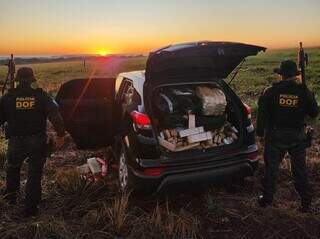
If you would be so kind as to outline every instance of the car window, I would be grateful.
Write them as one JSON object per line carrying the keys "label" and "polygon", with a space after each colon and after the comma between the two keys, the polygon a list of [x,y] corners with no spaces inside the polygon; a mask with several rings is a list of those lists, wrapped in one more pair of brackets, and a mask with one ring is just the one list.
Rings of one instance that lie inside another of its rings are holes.
{"label": "car window", "polygon": [[138,110],[138,106],[142,104],[142,100],[141,97],[134,87],[132,81],[126,78],[123,78],[122,82],[119,88],[119,91],[117,95],[116,102],[118,102],[119,106],[122,110],[121,109],[122,113],[123,116],[125,112],[129,113],[135,110]]}
{"label": "car window", "polygon": [[122,76],[118,76],[116,79],[115,88],[115,93],[118,94],[121,84],[123,81],[123,77]]}
{"label": "car window", "polygon": [[128,82],[123,80],[122,81],[119,87],[119,91],[118,91],[116,99],[119,101],[121,101],[123,99],[123,95],[125,91],[126,91],[128,86]]}
{"label": "car window", "polygon": [[122,86],[120,90],[120,95],[121,93],[120,98],[121,102],[126,103],[130,103],[127,101],[131,100],[133,88],[132,82],[130,80],[126,79],[124,79],[123,82]]}
{"label": "car window", "polygon": [[130,104],[132,103],[136,105],[141,105],[141,97],[134,87],[132,81],[128,80],[124,80],[127,82],[126,86],[124,90],[124,95],[125,93],[128,100],[127,103]]}
{"label": "car window", "polygon": [[136,103],[134,104],[141,105],[142,104],[142,100],[141,97],[138,92],[134,89],[132,97],[132,101]]}

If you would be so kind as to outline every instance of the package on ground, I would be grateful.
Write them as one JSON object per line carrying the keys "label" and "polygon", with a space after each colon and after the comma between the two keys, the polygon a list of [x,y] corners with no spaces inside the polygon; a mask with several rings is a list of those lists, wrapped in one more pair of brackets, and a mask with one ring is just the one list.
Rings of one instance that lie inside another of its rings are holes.
{"label": "package on ground", "polygon": [[100,162],[96,159],[98,158],[91,158],[87,159],[87,162],[91,172],[94,174],[97,174],[102,172],[102,164],[100,164]]}
{"label": "package on ground", "polygon": [[80,166],[77,167],[78,172],[82,175],[85,175],[91,172],[88,164],[86,164],[88,163],[84,164]]}
{"label": "package on ground", "polygon": [[107,160],[106,160],[96,157],[92,158],[87,159],[87,163],[83,165],[77,167],[78,172],[84,177],[89,179],[93,177],[94,180],[97,181],[106,176],[108,171],[108,167]]}

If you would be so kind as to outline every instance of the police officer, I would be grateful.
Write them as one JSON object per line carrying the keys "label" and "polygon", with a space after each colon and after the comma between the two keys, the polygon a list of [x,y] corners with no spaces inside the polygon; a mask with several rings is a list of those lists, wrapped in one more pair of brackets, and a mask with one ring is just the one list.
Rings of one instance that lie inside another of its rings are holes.
{"label": "police officer", "polygon": [[38,205],[41,200],[41,178],[46,158],[47,142],[46,132],[47,118],[51,121],[57,134],[56,143],[56,147],[61,147],[64,143],[65,131],[62,118],[58,111],[58,107],[54,100],[45,92],[41,89],[32,89],[31,84],[36,81],[32,69],[28,67],[22,67],[17,71],[16,79],[19,83],[16,89],[10,89],[0,100],[0,126],[6,123],[6,135],[9,140],[7,156],[6,187],[4,192],[5,198],[10,204],[15,204],[17,199],[17,195],[20,185],[20,169],[25,159],[28,159],[28,174],[26,188],[25,210],[24,211],[26,217],[35,216],[38,212]]}
{"label": "police officer", "polygon": [[313,118],[317,117],[319,110],[317,103],[313,95],[306,86],[301,84],[297,77],[300,74],[294,61],[287,60],[282,62],[279,68],[274,71],[280,75],[281,80],[265,90],[263,94],[259,99],[258,104],[257,135],[260,137],[265,137],[265,148],[264,152],[265,168],[265,174],[262,182],[263,190],[263,194],[258,198],[258,202],[261,207],[266,207],[272,204],[275,187],[280,164],[287,151],[291,157],[291,168],[293,176],[295,188],[301,197],[301,212],[309,212],[312,198],[312,190],[308,179],[306,165],[305,123],[304,120],[306,115]]}

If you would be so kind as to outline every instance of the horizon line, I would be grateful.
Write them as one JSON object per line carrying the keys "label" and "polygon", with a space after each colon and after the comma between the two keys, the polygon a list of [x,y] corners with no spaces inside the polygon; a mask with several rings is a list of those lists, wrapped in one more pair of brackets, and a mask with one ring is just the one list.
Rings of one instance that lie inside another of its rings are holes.
{"label": "horizon line", "polygon": [[[96,53],[43,53],[25,54],[21,53],[23,54],[8,53],[6,54],[0,53],[0,57],[4,57],[12,55],[11,54],[19,56],[36,56],[40,57],[45,56],[61,56],[59,57],[67,56],[71,56],[69,57],[76,56],[96,56],[100,57],[102,56]],[[122,53],[113,53],[105,55],[105,56],[134,55],[144,55],[148,54],[153,50],[146,52],[142,52]],[[268,50],[266,51],[283,50],[291,50],[298,49],[298,47],[271,47],[266,49]],[[313,49],[320,48],[320,45],[316,46],[309,46],[303,48],[305,49]]]}

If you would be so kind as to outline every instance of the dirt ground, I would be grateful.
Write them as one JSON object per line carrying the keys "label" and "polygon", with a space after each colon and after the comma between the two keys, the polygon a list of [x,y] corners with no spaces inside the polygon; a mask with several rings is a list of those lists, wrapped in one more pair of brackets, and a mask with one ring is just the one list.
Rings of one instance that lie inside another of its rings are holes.
{"label": "dirt ground", "polygon": [[[32,219],[23,219],[21,215],[23,191],[18,206],[10,206],[0,199],[0,238],[137,238],[301,238],[320,238],[320,165],[318,160],[320,155],[319,145],[320,141],[318,136],[316,141],[308,153],[308,163],[310,171],[310,176],[315,193],[314,212],[310,214],[302,214],[297,211],[299,207],[299,198],[295,191],[290,173],[290,165],[287,158],[282,162],[275,202],[273,208],[263,209],[257,207],[256,198],[260,190],[260,182],[263,172],[263,161],[260,154],[260,166],[256,176],[247,178],[244,187],[232,187],[224,185],[201,185],[184,187],[155,196],[141,195],[121,195],[118,190],[116,173],[112,168],[106,180],[99,183],[91,183],[80,178],[74,167],[83,164],[88,157],[95,156],[104,157],[106,150],[102,149],[98,151],[77,151],[69,137],[65,146],[61,151],[55,152],[47,160],[43,181],[43,199],[40,216]],[[23,183],[25,184],[26,169],[25,165],[22,171]]]}

